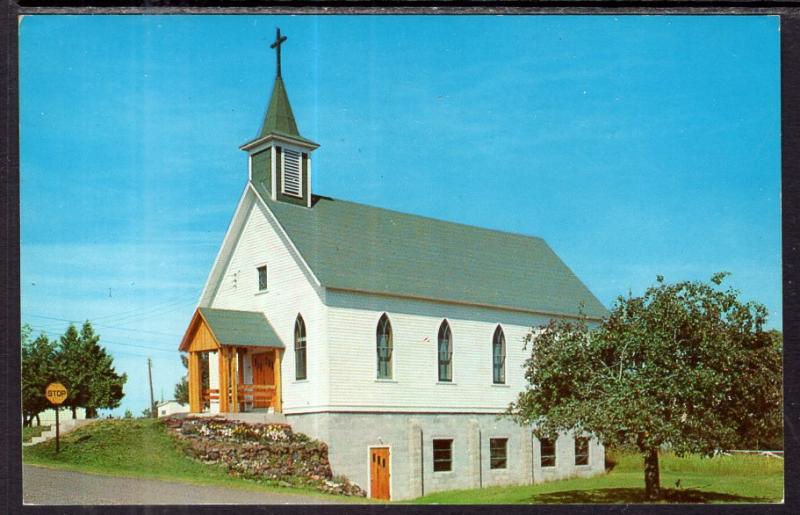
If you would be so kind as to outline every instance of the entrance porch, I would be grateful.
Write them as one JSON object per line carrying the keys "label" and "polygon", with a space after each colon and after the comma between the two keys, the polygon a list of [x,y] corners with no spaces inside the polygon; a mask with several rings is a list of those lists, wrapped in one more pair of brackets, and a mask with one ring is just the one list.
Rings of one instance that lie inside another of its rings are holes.
{"label": "entrance porch", "polygon": [[[190,413],[201,413],[282,412],[281,381],[281,363],[284,347],[263,313],[205,308],[197,308],[178,350],[188,353],[188,378]],[[202,359],[205,354],[209,359]]]}

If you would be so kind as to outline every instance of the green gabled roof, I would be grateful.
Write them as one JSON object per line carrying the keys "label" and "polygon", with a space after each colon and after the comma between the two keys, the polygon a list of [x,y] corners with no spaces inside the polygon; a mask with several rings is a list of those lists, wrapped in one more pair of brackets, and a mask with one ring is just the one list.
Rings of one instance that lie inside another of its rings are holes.
{"label": "green gabled roof", "polygon": [[582,304],[584,315],[603,318],[608,311],[559,258],[542,239],[447,222],[324,197],[314,197],[314,205],[311,209],[271,200],[268,191],[254,185],[324,287],[365,291],[558,314],[577,315]]}
{"label": "green gabled roof", "polygon": [[300,135],[297,126],[282,78],[279,75],[275,80],[271,97],[263,124],[257,139],[262,138],[270,134],[280,135],[308,142],[313,143]]}
{"label": "green gabled roof", "polygon": [[263,313],[202,307],[199,311],[211,330],[220,345],[235,346],[254,346],[276,348],[285,348],[273,328]]}

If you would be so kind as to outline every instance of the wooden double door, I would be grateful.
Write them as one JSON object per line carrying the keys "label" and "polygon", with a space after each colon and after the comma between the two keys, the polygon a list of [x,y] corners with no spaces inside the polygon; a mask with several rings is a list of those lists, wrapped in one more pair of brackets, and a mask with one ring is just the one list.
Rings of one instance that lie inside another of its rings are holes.
{"label": "wooden double door", "polygon": [[375,447],[370,449],[370,496],[375,499],[390,500],[390,452],[388,447]]}

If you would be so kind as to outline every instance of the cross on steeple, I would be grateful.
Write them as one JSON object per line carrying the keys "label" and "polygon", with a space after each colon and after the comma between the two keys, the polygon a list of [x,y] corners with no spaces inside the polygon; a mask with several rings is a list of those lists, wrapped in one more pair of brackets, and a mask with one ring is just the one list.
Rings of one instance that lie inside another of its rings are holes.
{"label": "cross on steeple", "polygon": [[281,77],[281,50],[280,45],[287,40],[287,36],[281,36],[280,28],[277,28],[276,36],[276,40],[270,45],[270,48],[276,49],[277,63],[277,77]]}

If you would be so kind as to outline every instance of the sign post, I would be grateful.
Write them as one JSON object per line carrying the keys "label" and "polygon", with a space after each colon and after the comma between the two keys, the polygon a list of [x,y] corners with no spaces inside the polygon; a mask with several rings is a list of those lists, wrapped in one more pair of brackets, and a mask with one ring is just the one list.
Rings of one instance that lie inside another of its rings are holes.
{"label": "sign post", "polygon": [[54,405],[56,430],[56,453],[59,453],[60,449],[60,433],[59,410],[59,405],[63,403],[66,400],[68,392],[66,388],[60,383],[55,382],[50,384],[46,387],[45,396],[50,403]]}

